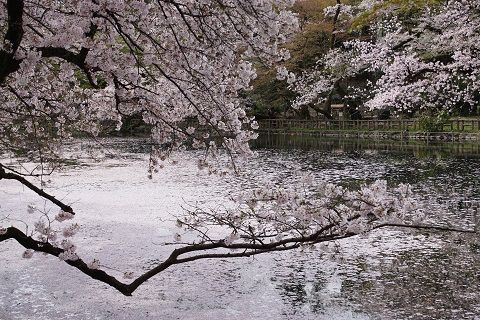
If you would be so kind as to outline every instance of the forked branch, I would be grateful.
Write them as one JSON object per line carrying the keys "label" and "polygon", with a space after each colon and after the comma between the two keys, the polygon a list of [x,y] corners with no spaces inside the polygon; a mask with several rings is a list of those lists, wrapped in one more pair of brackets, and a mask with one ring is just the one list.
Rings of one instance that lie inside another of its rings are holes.
{"label": "forked branch", "polygon": [[[102,270],[90,268],[83,260],[79,258],[75,260],[66,260],[66,263],[94,279],[100,281],[113,287],[126,296],[131,296],[136,289],[151,278],[173,265],[203,259],[230,258],[247,257],[270,252],[291,250],[304,245],[308,245],[351,237],[357,235],[353,233],[339,234],[327,234],[316,232],[310,236],[302,237],[294,237],[281,240],[266,244],[256,243],[236,243],[226,244],[224,240],[220,240],[209,243],[205,243],[193,244],[174,249],[166,260],[152,269],[141,275],[129,284],[121,282],[120,280]],[[10,239],[14,239],[25,248],[58,257],[66,251],[49,243],[38,241],[27,235],[15,227],[9,227],[0,234],[0,242]],[[454,228],[420,225],[392,224],[384,224],[374,227],[373,229],[388,227],[397,227],[415,229],[420,229],[450,232],[475,233],[475,231]],[[238,251],[233,252],[217,251],[220,249],[233,249]]]}

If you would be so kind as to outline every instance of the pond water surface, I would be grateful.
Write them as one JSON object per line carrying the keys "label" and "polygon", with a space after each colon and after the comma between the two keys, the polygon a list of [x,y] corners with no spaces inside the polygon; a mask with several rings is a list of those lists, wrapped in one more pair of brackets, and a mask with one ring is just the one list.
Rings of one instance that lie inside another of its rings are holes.
{"label": "pond water surface", "polygon": [[[55,258],[38,255],[29,260],[20,258],[23,249],[14,242],[0,243],[0,319],[337,319],[480,319],[480,236],[385,229],[337,242],[334,246],[263,255],[235,260],[201,261],[172,267],[143,285],[130,297],[124,297],[112,289],[81,274]],[[258,156],[246,164],[247,177],[219,177],[197,172],[193,152],[183,154],[176,165],[167,166],[150,180],[146,176],[148,162],[146,141],[118,139],[103,141],[110,151],[94,162],[86,156],[91,146],[80,142],[72,145],[76,157],[86,155],[82,163],[55,173],[46,188],[75,207],[82,229],[75,239],[80,255],[86,259],[96,258],[114,274],[119,270],[131,270],[137,275],[165,259],[172,248],[161,244],[171,241],[175,228],[170,215],[180,212],[182,207],[190,203],[212,204],[224,201],[233,192],[256,185],[254,177],[287,184],[297,171],[313,173],[317,177],[352,187],[377,179],[386,179],[392,186],[401,182],[411,183],[420,198],[429,205],[427,220],[431,223],[473,229],[473,214],[466,201],[480,200],[480,152],[477,144],[434,144],[393,141],[369,141],[281,136],[261,136],[254,146]],[[0,218],[9,215],[28,221],[27,204],[49,207],[16,183],[3,181],[0,190]]]}

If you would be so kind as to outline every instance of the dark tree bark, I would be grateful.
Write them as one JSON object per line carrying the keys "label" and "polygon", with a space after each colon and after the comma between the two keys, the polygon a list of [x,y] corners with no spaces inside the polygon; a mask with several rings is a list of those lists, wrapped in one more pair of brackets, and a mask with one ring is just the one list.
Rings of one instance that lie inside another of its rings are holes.
{"label": "dark tree bark", "polygon": [[7,30],[4,39],[4,47],[6,47],[10,50],[0,50],[0,84],[4,83],[7,76],[19,69],[20,61],[14,59],[14,55],[19,47],[23,37],[24,32],[23,27],[23,18],[24,0],[8,0],[6,5],[8,18]]}

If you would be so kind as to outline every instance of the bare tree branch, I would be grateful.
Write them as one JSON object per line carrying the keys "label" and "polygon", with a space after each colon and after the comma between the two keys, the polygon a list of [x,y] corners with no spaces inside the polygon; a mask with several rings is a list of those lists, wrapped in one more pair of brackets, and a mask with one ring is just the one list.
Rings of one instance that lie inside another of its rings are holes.
{"label": "bare tree branch", "polygon": [[[5,234],[0,234],[0,242],[10,239],[14,239],[20,244],[27,249],[32,249],[32,250],[49,254],[57,257],[65,251],[60,248],[56,247],[49,243],[38,241],[27,235],[15,227],[8,227]],[[64,261],[68,264],[76,268],[92,278],[108,284],[116,289],[126,295],[130,295],[126,284],[122,283],[112,276],[101,270],[95,269],[90,269],[84,261],[80,259],[74,261],[70,260]]]}
{"label": "bare tree branch", "polygon": [[50,201],[59,207],[65,212],[70,213],[74,215],[75,214],[71,206],[68,205],[57,199],[53,196],[47,193],[42,189],[39,188],[20,175],[12,172],[6,172],[4,166],[0,164],[0,180],[4,179],[9,180],[15,180],[19,182],[42,197]]}

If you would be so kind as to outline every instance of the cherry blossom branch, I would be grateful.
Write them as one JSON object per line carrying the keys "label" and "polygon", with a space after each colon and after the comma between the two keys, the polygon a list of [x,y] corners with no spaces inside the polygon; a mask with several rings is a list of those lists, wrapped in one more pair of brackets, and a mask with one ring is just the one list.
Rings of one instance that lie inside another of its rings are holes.
{"label": "cherry blossom branch", "polygon": [[[51,175],[54,172],[55,168],[56,167],[52,167],[48,172],[37,173],[33,173],[37,170],[38,166],[37,166],[29,172],[25,173],[23,173],[17,170],[3,164],[0,164],[0,167],[2,167],[7,170],[21,176],[28,177],[36,177],[40,178],[42,177]],[[26,168],[22,166],[25,170],[27,170]]]}
{"label": "cherry blossom branch", "polygon": [[53,196],[47,193],[42,189],[39,188],[20,175],[12,172],[6,172],[4,166],[0,164],[0,180],[4,179],[7,180],[15,180],[19,182],[40,196],[50,201],[56,205],[64,211],[70,213],[74,215],[75,214],[71,206],[64,203]]}
{"label": "cherry blossom branch", "polygon": [[[10,239],[14,239],[25,248],[39,252],[46,253],[53,256],[59,257],[66,250],[56,247],[52,244],[36,240],[14,227],[9,227],[1,233],[0,231],[0,242]],[[124,294],[128,293],[127,285],[119,281],[114,277],[101,270],[89,268],[87,264],[81,259],[75,260],[66,260],[65,262],[71,266],[76,268],[92,278],[108,284]]]}
{"label": "cherry blossom branch", "polygon": [[[130,296],[141,285],[159,273],[174,265],[204,259],[233,258],[248,257],[265,253],[271,252],[291,250],[306,245],[337,240],[355,236],[358,234],[352,233],[348,233],[341,235],[336,234],[321,236],[322,232],[318,232],[306,237],[294,237],[266,244],[254,243],[235,243],[227,244],[222,240],[211,243],[197,244],[192,244],[182,247],[173,250],[169,256],[165,261],[141,275],[129,284],[121,282],[118,279],[102,270],[96,268],[92,268],[81,259],[70,260],[66,260],[66,263],[94,279],[109,285],[125,295]],[[25,248],[58,257],[66,251],[49,243],[38,241],[27,235],[15,227],[10,227],[5,229],[0,229],[0,243],[9,239],[14,239]],[[382,224],[372,228],[371,230],[388,227],[397,227],[415,229],[432,230],[446,232],[475,233],[475,231],[444,227],[421,225],[395,224]],[[218,249],[228,249],[245,250],[241,252],[226,252],[202,253],[191,255],[187,255],[192,253],[208,251]]]}

